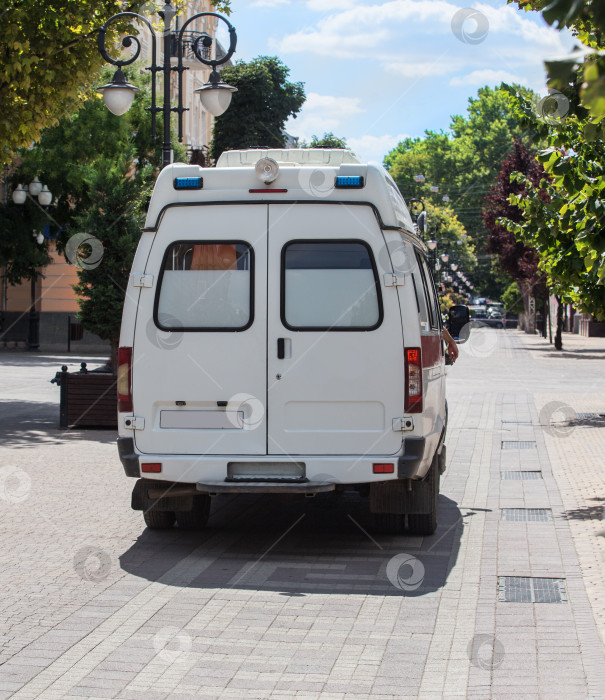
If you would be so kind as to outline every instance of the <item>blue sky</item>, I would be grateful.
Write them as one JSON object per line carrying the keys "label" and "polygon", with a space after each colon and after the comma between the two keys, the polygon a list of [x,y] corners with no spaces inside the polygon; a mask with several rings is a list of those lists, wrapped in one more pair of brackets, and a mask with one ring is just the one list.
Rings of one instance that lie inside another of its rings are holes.
{"label": "blue sky", "polygon": [[543,60],[565,54],[575,43],[570,35],[552,30],[536,12],[522,12],[502,0],[479,2],[452,0],[394,0],[366,2],[359,0],[232,0],[231,22],[236,28],[239,41],[235,59],[249,60],[260,55],[278,56],[291,70],[290,80],[304,82],[307,100],[298,117],[287,122],[287,132],[305,139],[331,131],[344,138],[364,160],[379,160],[405,136],[422,136],[425,129],[448,130],[451,114],[465,114],[469,98],[483,85],[495,86],[502,81],[520,83],[546,95]]}

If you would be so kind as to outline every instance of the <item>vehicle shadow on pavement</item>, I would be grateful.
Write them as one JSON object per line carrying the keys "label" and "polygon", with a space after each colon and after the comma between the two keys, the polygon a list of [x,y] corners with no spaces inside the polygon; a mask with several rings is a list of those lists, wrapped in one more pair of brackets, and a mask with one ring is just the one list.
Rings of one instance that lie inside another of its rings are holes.
{"label": "vehicle shadow on pavement", "polygon": [[464,518],[455,502],[441,494],[439,501],[439,526],[434,536],[386,535],[373,532],[367,499],[346,495],[338,498],[280,499],[264,496],[227,496],[214,499],[208,530],[197,533],[181,531],[176,527],[168,531],[144,530],[135,543],[120,558],[121,568],[132,575],[171,586],[184,586],[191,589],[240,589],[274,591],[289,596],[350,593],[363,595],[422,596],[438,590],[444,586],[458,556]]}
{"label": "vehicle shadow on pavement", "polygon": [[110,443],[116,441],[117,434],[116,430],[90,429],[67,429],[59,427],[59,407],[58,403],[10,400],[0,400],[0,446],[11,448],[29,448],[45,444],[65,444],[76,441],[86,440],[99,443]]}

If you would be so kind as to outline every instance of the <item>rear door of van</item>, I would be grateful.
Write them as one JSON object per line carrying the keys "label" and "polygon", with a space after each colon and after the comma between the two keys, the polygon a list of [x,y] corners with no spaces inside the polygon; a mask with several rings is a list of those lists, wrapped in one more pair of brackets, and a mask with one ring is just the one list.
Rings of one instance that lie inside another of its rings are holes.
{"label": "rear door of van", "polygon": [[132,373],[134,415],[144,420],[144,427],[134,431],[136,448],[144,453],[167,454],[266,454],[266,405],[267,205],[208,205],[171,207],[165,212],[152,244],[145,272],[152,285],[141,289],[136,318]]}
{"label": "rear door of van", "polygon": [[404,390],[404,364],[401,316],[396,288],[383,285],[384,273],[392,271],[382,232],[371,207],[356,205],[304,204],[269,205],[268,326],[268,454],[357,455],[392,455],[401,450],[402,433],[393,430],[393,420],[403,416]]}

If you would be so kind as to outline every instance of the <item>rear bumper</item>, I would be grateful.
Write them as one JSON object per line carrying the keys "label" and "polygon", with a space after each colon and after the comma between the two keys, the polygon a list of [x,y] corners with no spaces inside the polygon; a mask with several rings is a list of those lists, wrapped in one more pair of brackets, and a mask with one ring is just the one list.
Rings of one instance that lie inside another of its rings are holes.
{"label": "rear bumper", "polygon": [[[265,463],[277,460],[291,459],[304,464],[306,481],[301,483],[245,482],[250,492],[277,493],[309,493],[312,484],[313,492],[329,491],[337,484],[349,484],[370,483],[395,479],[422,478],[429,467],[438,439],[436,435],[431,452],[424,437],[405,437],[403,454],[387,457],[383,455],[313,456],[296,455],[292,457],[276,455],[269,456],[213,455],[155,455],[138,453],[132,437],[121,437],[117,440],[119,456],[127,477],[148,478],[182,484],[198,484],[198,491],[208,493],[241,493],[242,482],[226,482],[228,464],[232,462]],[[141,473],[141,462],[162,463],[162,473]],[[393,473],[373,473],[373,463],[391,463],[395,466]]]}
{"label": "rear bumper", "polygon": [[294,494],[313,494],[334,491],[336,487],[336,483],[317,482],[308,481],[301,483],[285,482],[281,483],[265,482],[245,482],[241,481],[233,482],[224,482],[201,482],[197,483],[197,489],[200,493],[204,493],[212,495],[246,493],[281,494],[285,493]]}

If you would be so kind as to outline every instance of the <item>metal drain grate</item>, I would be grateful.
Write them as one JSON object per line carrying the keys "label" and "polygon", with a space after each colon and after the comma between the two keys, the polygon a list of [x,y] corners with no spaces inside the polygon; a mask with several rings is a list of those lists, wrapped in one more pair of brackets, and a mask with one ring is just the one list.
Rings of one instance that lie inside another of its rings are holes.
{"label": "metal drain grate", "polygon": [[500,602],[539,603],[567,603],[567,595],[564,579],[521,577],[510,577],[504,576],[498,578],[498,598]]}
{"label": "metal drain grate", "polygon": [[527,509],[519,508],[502,508],[502,520],[510,522],[552,522],[552,513],[551,509],[543,508],[531,508]]}
{"label": "metal drain grate", "polygon": [[542,475],[541,471],[501,471],[501,480],[532,480],[541,479]]}
{"label": "metal drain grate", "polygon": [[503,440],[501,443],[501,449],[531,449],[536,447],[536,441],[511,441]]}

